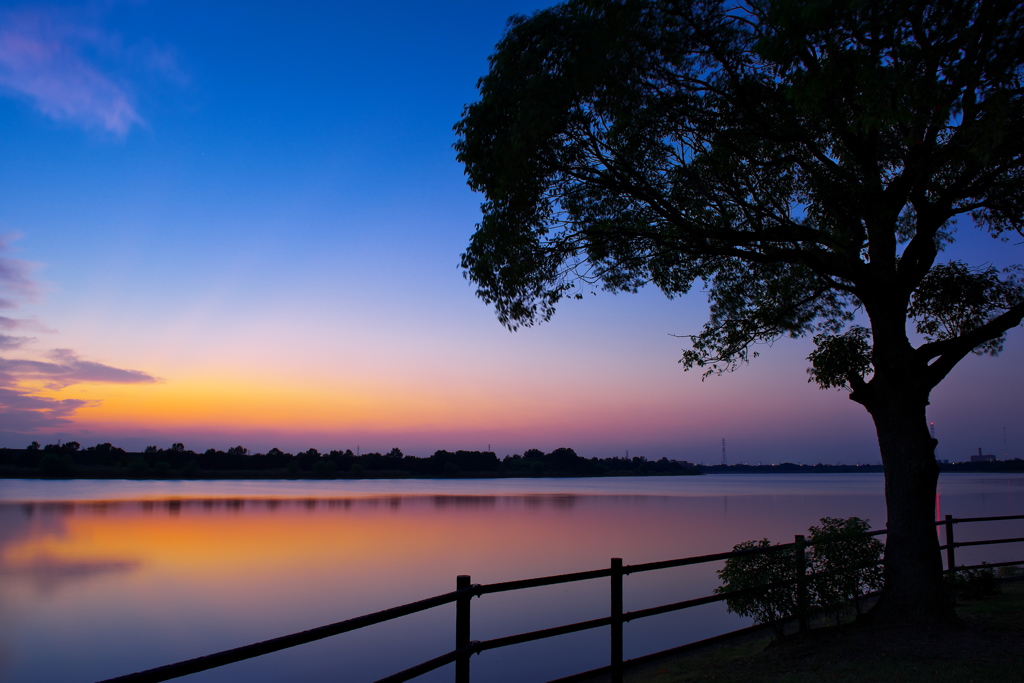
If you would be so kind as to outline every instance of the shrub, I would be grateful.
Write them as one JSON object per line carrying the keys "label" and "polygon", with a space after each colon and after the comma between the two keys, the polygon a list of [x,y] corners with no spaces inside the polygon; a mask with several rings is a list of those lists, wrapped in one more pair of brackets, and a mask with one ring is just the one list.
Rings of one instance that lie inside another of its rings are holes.
{"label": "shrub", "polygon": [[825,517],[820,520],[821,525],[809,527],[808,542],[810,546],[807,559],[809,572],[822,575],[812,579],[810,600],[813,605],[824,610],[836,611],[838,621],[840,608],[852,603],[860,615],[860,599],[863,595],[880,589],[882,585],[882,570],[879,564],[884,547],[880,541],[868,534],[870,527],[867,521],[856,517],[844,519]]}
{"label": "shrub", "polygon": [[1005,566],[1001,566],[996,569],[997,577],[1000,578],[1016,578],[1021,576],[1024,572],[1022,572],[1022,568],[1018,566],[1007,565]]}
{"label": "shrub", "polygon": [[[747,541],[732,547],[735,552],[758,549],[763,551],[728,558],[718,574],[723,583],[715,592],[726,593],[749,590],[796,578],[794,553],[791,547],[773,546],[766,538],[759,541]],[[777,621],[793,615],[796,605],[796,585],[792,584],[768,588],[758,592],[753,592],[725,599],[728,611],[744,616],[752,617],[759,624]],[[781,626],[776,626],[777,635],[781,635]]]}
{"label": "shrub", "polygon": [[[882,578],[879,563],[883,548],[882,543],[867,534],[869,527],[867,521],[854,517],[845,520],[825,517],[819,526],[810,526],[805,556],[806,570],[813,575],[808,584],[808,607],[837,612],[851,602],[860,610],[859,599],[865,592],[880,589]],[[763,590],[726,598],[726,606],[730,612],[751,617],[760,624],[778,621],[795,615],[797,607],[797,586],[794,582],[783,586],[772,585],[797,579],[796,557],[793,546],[774,546],[766,539],[736,544],[733,551],[763,550],[728,558],[718,574],[722,584],[715,593],[724,594],[769,586]],[[776,634],[781,636],[781,626],[775,626]]]}
{"label": "shrub", "polygon": [[946,574],[946,580],[955,599],[968,600],[977,600],[1000,592],[1000,586],[992,567],[983,566],[972,568],[958,567],[952,572]]}

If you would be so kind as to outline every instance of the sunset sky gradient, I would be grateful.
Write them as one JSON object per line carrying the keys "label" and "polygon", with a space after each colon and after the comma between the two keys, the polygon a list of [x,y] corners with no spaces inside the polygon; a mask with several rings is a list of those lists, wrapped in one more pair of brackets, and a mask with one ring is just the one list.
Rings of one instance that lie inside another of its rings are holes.
{"label": "sunset sky gradient", "polygon": [[[75,440],[86,446],[108,441],[130,450],[180,441],[193,450],[243,445],[254,451],[346,448],[427,456],[437,449],[493,449],[498,455],[568,446],[584,456],[638,455],[717,463],[725,437],[730,462],[878,462],[877,447],[869,416],[840,391],[821,391],[806,381],[808,340],[781,340],[736,374],[704,380],[677,365],[686,334],[699,330],[708,309],[700,292],[669,302],[657,291],[615,296],[604,293],[563,304],[551,323],[513,333],[503,329],[456,267],[480,214],[452,149],[453,128],[510,16],[546,6],[523,0],[365,3],[112,0],[44,4],[14,0],[0,11],[0,274],[0,447]],[[999,358],[968,357],[932,396],[940,458],[960,460],[978,451],[1024,457],[1021,388],[1024,332],[1016,329]],[[1003,266],[1021,261],[1021,244],[1000,244],[965,227],[947,257]]]}

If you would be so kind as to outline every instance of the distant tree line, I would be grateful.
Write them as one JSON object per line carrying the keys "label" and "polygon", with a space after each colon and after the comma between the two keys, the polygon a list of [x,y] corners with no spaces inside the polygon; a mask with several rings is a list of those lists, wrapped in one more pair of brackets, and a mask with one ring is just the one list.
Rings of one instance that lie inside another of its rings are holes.
{"label": "distant tree line", "polygon": [[[813,465],[784,462],[779,464],[765,464],[695,465],[701,472],[706,474],[717,473],[845,473],[884,472],[882,464],[830,464],[818,463]],[[971,462],[961,462],[955,463],[939,462],[940,472],[1024,472],[1024,459],[1008,459],[999,461]]]}
{"label": "distant tree line", "polygon": [[[882,472],[882,465],[772,464],[695,465],[664,458],[652,461],[642,457],[583,458],[570,448],[559,448],[547,454],[536,448],[500,459],[492,451],[439,450],[429,457],[409,456],[396,447],[385,454],[375,452],[357,455],[350,449],[322,453],[312,448],[292,455],[274,447],[265,453],[253,453],[241,445],[223,451],[210,448],[203,452],[190,451],[181,442],[164,449],[151,445],[141,452],[128,452],[107,442],[83,449],[77,441],[42,446],[35,441],[23,449],[0,448],[0,478],[183,478],[187,479],[248,478],[438,478],[689,475],[711,473],[833,473]],[[1013,459],[990,462],[940,463],[943,472],[1024,472],[1024,460]]]}
{"label": "distant tree line", "polygon": [[698,467],[665,458],[654,461],[641,457],[583,458],[570,448],[558,448],[548,454],[535,448],[499,459],[492,451],[439,450],[429,457],[408,456],[396,447],[386,454],[376,452],[357,455],[350,449],[321,453],[313,448],[292,455],[274,447],[265,453],[253,453],[241,445],[222,451],[211,448],[201,453],[187,449],[181,442],[164,449],[149,445],[143,452],[128,452],[107,442],[83,449],[77,441],[42,446],[34,441],[25,449],[0,448],[0,476],[24,478],[40,477],[69,478],[312,478],[497,477],[618,476],[651,475],[692,475],[701,473]]}

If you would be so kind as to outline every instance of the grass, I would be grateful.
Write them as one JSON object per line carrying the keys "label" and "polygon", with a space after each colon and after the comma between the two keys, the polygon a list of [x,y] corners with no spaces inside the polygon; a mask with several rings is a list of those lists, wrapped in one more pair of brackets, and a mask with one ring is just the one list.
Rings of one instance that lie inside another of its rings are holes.
{"label": "grass", "polygon": [[1024,582],[1003,583],[999,594],[957,605],[957,612],[964,626],[862,628],[858,627],[820,628],[804,636],[790,636],[779,643],[773,643],[767,634],[754,634],[635,667],[626,672],[626,683],[692,683],[712,681],[716,683],[817,683],[821,682],[856,683],[863,681],[900,681],[906,683],[1024,682]]}

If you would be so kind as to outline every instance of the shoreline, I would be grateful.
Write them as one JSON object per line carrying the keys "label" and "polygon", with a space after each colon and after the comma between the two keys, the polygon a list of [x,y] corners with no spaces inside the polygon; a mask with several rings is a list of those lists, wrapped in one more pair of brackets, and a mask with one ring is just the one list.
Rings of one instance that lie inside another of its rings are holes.
{"label": "shoreline", "polygon": [[[247,469],[215,469],[186,472],[169,468],[163,473],[152,472],[140,473],[132,472],[130,467],[71,465],[68,472],[47,473],[43,467],[0,465],[0,479],[91,480],[121,480],[144,481],[179,480],[211,481],[254,480],[281,481],[377,480],[411,479],[426,480],[521,479],[543,479],[633,477],[642,478],[699,476],[709,474],[739,475],[744,474],[836,474],[885,473],[881,465],[800,465],[784,463],[780,465],[695,465],[676,471],[607,470],[599,472],[552,471],[540,473],[517,470],[447,472],[435,474],[405,470],[354,470],[325,473],[308,470],[293,472],[283,468],[271,470]],[[1013,460],[977,463],[940,463],[940,473],[959,473],[996,474],[1024,472],[1024,460]]]}

